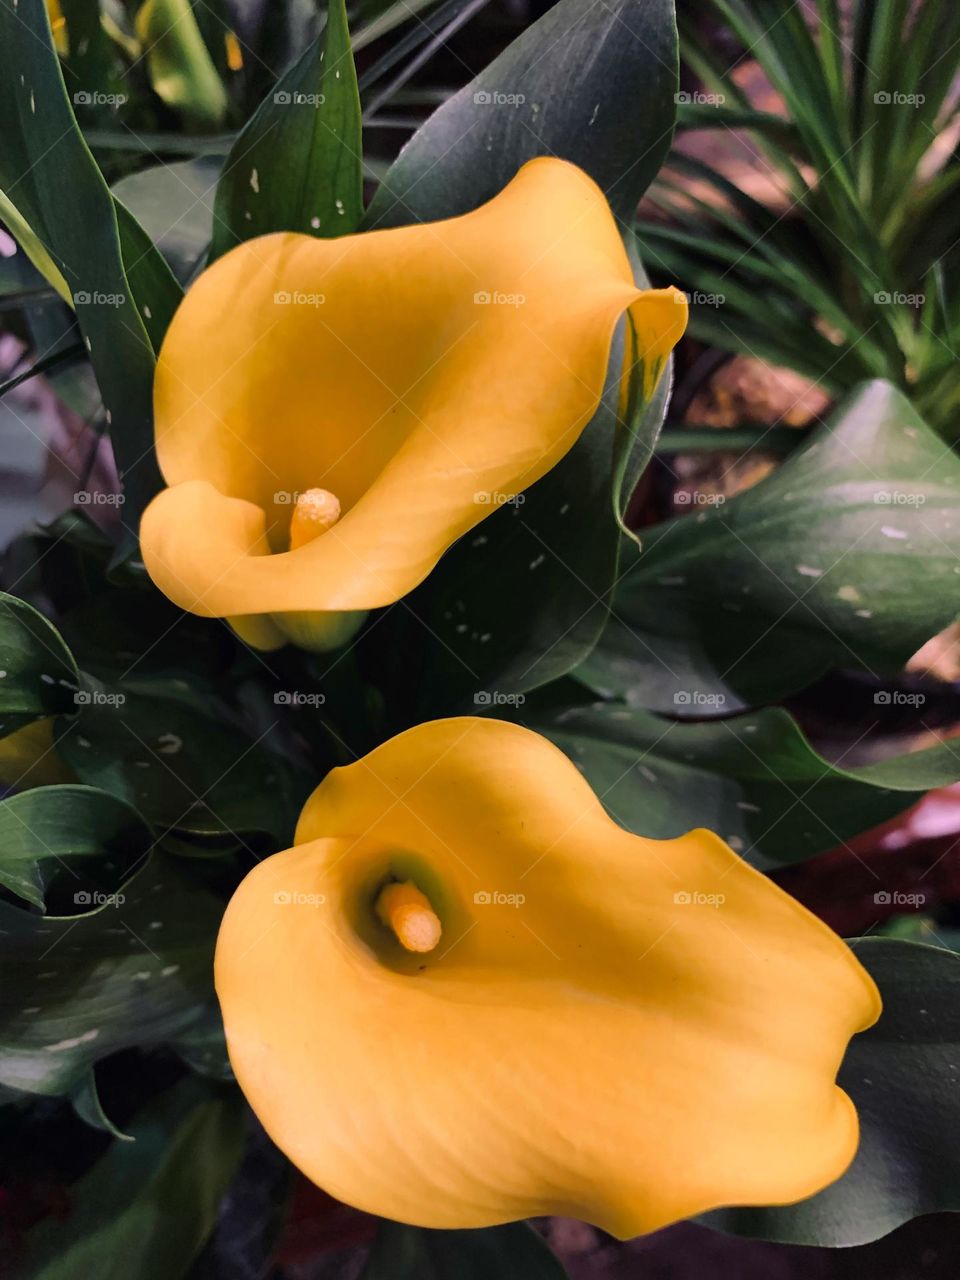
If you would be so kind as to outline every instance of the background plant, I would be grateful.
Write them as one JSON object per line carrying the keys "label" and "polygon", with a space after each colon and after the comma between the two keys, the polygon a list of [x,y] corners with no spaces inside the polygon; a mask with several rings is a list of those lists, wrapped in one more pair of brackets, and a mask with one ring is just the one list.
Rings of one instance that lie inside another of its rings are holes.
{"label": "background plant", "polygon": [[[682,95],[681,124],[689,129],[746,130],[779,197],[774,206],[748,196],[711,163],[676,150],[650,195],[650,212],[637,229],[654,273],[696,283],[701,293],[724,296],[723,306],[694,305],[691,332],[723,350],[747,352],[796,369],[837,395],[866,377],[883,376],[905,391],[927,420],[950,439],[956,439],[960,391],[957,356],[960,307],[955,281],[958,245],[957,71],[960,66],[960,15],[955,7],[932,0],[858,0],[848,7],[831,0],[806,8],[792,0],[711,0],[710,7],[691,9],[682,24],[683,54],[691,89]],[[737,72],[746,58],[755,59],[782,102],[783,113],[758,110],[738,83]],[[717,22],[727,32],[726,41],[716,39]]]}

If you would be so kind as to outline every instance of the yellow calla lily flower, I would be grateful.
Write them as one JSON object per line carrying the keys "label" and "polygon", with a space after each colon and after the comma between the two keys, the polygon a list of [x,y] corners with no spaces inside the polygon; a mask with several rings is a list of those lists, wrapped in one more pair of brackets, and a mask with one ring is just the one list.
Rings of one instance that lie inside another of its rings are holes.
{"label": "yellow calla lily flower", "polygon": [[568,452],[599,406],[616,323],[629,311],[648,396],[686,325],[686,299],[677,289],[639,290],[604,194],[580,169],[560,160],[542,158],[528,162],[497,197],[470,214],[445,221],[326,239],[284,232],[246,241],[200,276],[176,313],[160,353],[155,384],[156,447],[167,488],[149,505],[140,526],[143,557],[153,581],[175,604],[195,614],[229,619],[250,643],[269,649],[289,639],[320,649],[340,642],[366,610],[395,602],[424,579],[450,545],[504,502],[541,478]]}
{"label": "yellow calla lily flower", "polygon": [[333,1196],[384,1217],[433,1228],[474,1228],[547,1213],[581,1217],[624,1239],[723,1204],[787,1204],[814,1193],[843,1174],[859,1142],[856,1109],[834,1080],[850,1036],[874,1023],[881,1005],[876,987],[849,949],[823,924],[706,830],[664,841],[639,838],[616,826],[569,759],[544,738],[515,724],[466,717],[421,724],[326,777],[303,809],[293,848],[269,858],[246,877],[228,906],[217,945],[216,980],[232,1065],[246,1097],[273,1139],[300,1169]]}

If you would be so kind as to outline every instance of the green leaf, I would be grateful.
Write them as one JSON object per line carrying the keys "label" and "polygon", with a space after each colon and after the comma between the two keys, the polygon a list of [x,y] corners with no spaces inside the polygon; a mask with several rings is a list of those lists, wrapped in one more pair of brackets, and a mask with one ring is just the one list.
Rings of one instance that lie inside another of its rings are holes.
{"label": "green leaf", "polygon": [[54,881],[59,892],[57,902],[49,914],[74,916],[103,907],[145,860],[153,844],[151,832],[134,809],[105,792],[89,786],[54,785],[24,791],[0,801],[0,884],[45,913],[49,911],[46,896]]}
{"label": "green leaf", "polygon": [[163,255],[177,279],[184,285],[189,281],[208,246],[212,235],[214,195],[223,159],[222,155],[207,155],[184,161],[152,166],[122,178],[113,187],[114,194],[132,213]]}
{"label": "green leaf", "polygon": [[240,1163],[244,1138],[242,1101],[237,1091],[216,1090],[195,1080],[187,1080],[140,1112],[130,1128],[134,1142],[114,1142],[100,1160],[68,1192],[69,1211],[63,1216],[50,1217],[28,1235],[22,1277],[32,1280],[86,1280],[95,1274],[99,1280],[177,1280],[184,1276],[215,1226],[218,1207]]}
{"label": "green leaf", "polygon": [[715,831],[750,863],[765,870],[801,862],[883,822],[914,804],[927,790],[960,781],[960,747],[951,742],[858,768],[835,768],[813,749],[789,713],[778,708],[724,720],[694,724],[668,721],[615,701],[557,710],[536,716],[532,724],[558,745],[580,769],[617,823],[638,834],[661,839],[676,837],[698,826]]}
{"label": "green leaf", "polygon": [[380,1226],[371,1254],[359,1280],[494,1280],[565,1280],[566,1272],[541,1237],[524,1222],[478,1230],[449,1231],[429,1230],[385,1222]]}
{"label": "green leaf", "polygon": [[673,0],[617,0],[599,5],[583,0],[560,0],[481,73],[436,111],[409,142],[388,173],[364,221],[369,228],[446,218],[467,212],[498,194],[525,161],[540,155],[555,155],[579,165],[601,185],[619,218],[629,218],[668,151],[673,127],[677,81],[677,39]]}
{"label": "green leaf", "polygon": [[960,957],[952,952],[911,942],[865,939],[850,944],[881,990],[885,1009],[877,1026],[853,1038],[838,1079],[857,1106],[861,1129],[860,1149],[850,1170],[835,1185],[795,1206],[726,1209],[707,1215],[703,1221],[722,1230],[756,1238],[827,1247],[848,1247],[876,1240],[912,1218],[927,1213],[960,1210],[960,1156],[955,1139],[960,1113],[957,1073],[960,1050]]}
{"label": "green leaf", "polygon": [[858,668],[879,676],[899,670],[918,648],[957,617],[960,461],[921,420],[903,395],[887,382],[867,383],[838,408],[830,423],[765,480],[735,498],[644,531],[645,550],[620,583],[610,624],[600,645],[576,672],[596,692],[676,715],[724,712],[778,699],[805,686],[833,667]]}
{"label": "green leaf", "polygon": [[97,1060],[134,1045],[156,1045],[176,1038],[201,1017],[212,999],[212,957],[223,905],[156,854],[147,867],[125,887],[115,906],[72,920],[46,919],[0,902],[0,961],[5,975],[0,994],[0,1084],[34,1094],[65,1094],[74,1090]]}
{"label": "green leaf", "polygon": [[[600,409],[567,456],[518,500],[499,509],[449,551],[422,587],[398,606],[376,640],[384,649],[383,663],[397,662],[392,683],[412,693],[414,718],[471,707],[488,693],[522,693],[564,674],[588,653],[603,631],[617,570],[620,538],[617,519],[654,446],[670,382],[664,379],[651,406],[633,405],[628,424],[620,421],[620,374],[624,359],[623,325],[615,340]],[[417,133],[390,170],[364,222],[370,228],[463,215],[495,195],[529,158],[547,153],[579,163],[603,187],[616,213],[631,212],[668,148],[675,106],[676,34],[672,0],[618,0],[614,5],[590,6],[579,0],[561,0],[470,84],[438,110]]]}
{"label": "green leaf", "polygon": [[137,13],[136,22],[137,33],[144,47],[150,81],[157,95],[169,106],[182,112],[190,127],[200,131],[217,128],[222,124],[228,109],[227,93],[202,37],[190,0],[146,0]]}
{"label": "green leaf", "polygon": [[129,680],[111,690],[92,684],[81,693],[77,716],[58,725],[58,753],[84,783],[97,786],[131,805],[156,827],[207,836],[259,832],[271,834],[282,845],[292,839],[295,820],[306,793],[302,780],[285,763],[232,722],[226,708],[213,702],[209,691],[197,694],[183,680]]}
{"label": "green leaf", "polygon": [[134,1141],[133,1136],[120,1131],[106,1115],[99,1094],[95,1074],[92,1068],[72,1091],[70,1100],[77,1115],[92,1127],[107,1133],[121,1142]]}
{"label": "green leaf", "polygon": [[293,231],[311,235],[336,236],[355,231],[362,214],[362,150],[360,105],[344,0],[330,0],[325,31],[278,82],[239,135],[229,155],[217,191],[211,261],[245,239],[276,231]]}
{"label": "green leaf", "polygon": [[72,656],[55,628],[31,606],[12,596],[0,593],[0,736],[4,736],[41,717],[72,711],[79,678]]}
{"label": "green leaf", "polygon": [[[614,474],[614,459],[623,429],[618,414],[622,339],[617,338],[600,409],[565,459],[522,495],[502,506],[449,550],[422,586],[392,610],[390,622],[373,634],[385,648],[384,662],[397,664],[392,683],[401,689],[415,691],[417,718],[449,713],[456,708],[472,709],[489,694],[511,694],[533,689],[565,674],[586,656],[604,631],[621,539],[613,508],[619,493]],[[644,425],[639,447],[650,449],[658,421],[651,415]]]}
{"label": "green leaf", "polygon": [[[139,513],[162,484],[152,448],[152,387],[156,330],[152,340],[145,316],[168,312],[173,282],[161,258],[129,215],[120,212],[76,124],[52,40],[44,3],[36,3],[0,6],[0,117],[5,121],[0,142],[0,193],[19,211],[13,232],[26,235],[23,224],[30,229],[24,245],[42,271],[43,263],[34,255],[38,244],[66,284],[100,387],[126,495],[125,518],[128,546],[133,542]],[[123,263],[122,242],[137,252],[129,276]]]}

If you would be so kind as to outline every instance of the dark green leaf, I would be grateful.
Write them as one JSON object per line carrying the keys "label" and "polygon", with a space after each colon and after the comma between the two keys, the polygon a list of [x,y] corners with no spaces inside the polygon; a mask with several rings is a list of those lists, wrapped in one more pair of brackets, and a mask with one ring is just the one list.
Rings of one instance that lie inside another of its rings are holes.
{"label": "dark green leaf", "polygon": [[360,105],[344,0],[329,0],[328,19],[323,33],[269,93],[237,139],[226,162],[216,195],[212,260],[240,242],[258,235],[284,230],[331,237],[355,231],[362,213],[361,134]]}
{"label": "dark green leaf", "polygon": [[697,826],[714,830],[751,864],[767,870],[807,859],[885,821],[914,804],[927,790],[960,780],[960,746],[950,743],[858,768],[836,768],[816,753],[787,712],[774,708],[733,719],[694,724],[667,721],[619,702],[569,708],[537,717],[533,726],[548,735],[578,766],[616,821],[637,834],[663,839],[678,836]]}
{"label": "dark green leaf", "polygon": [[99,1094],[95,1074],[92,1068],[71,1092],[71,1102],[77,1115],[92,1127],[108,1133],[121,1142],[134,1141],[132,1135],[121,1132],[106,1115]]}
{"label": "dark green leaf", "polygon": [[[24,791],[0,801],[0,883],[41,911],[73,917],[103,907],[145,860],[152,846],[151,832],[135,810],[123,802],[93,786],[53,785]],[[45,899],[53,881],[57,883],[57,900],[52,905]]]}
{"label": "dark green leaf", "polygon": [[177,872],[163,857],[153,855],[148,866],[117,895],[117,905],[74,920],[46,919],[0,902],[0,962],[5,977],[0,990],[0,1084],[34,1094],[71,1093],[97,1060],[125,1047],[163,1043],[178,1036],[202,1016],[212,999],[212,957],[223,904]]}
{"label": "dark green leaf", "polygon": [[584,0],[560,0],[484,71],[437,110],[406,147],[388,173],[369,210],[365,225],[373,227],[439,219],[465,213],[498,194],[525,161],[539,155],[553,155],[576,163],[598,181],[619,217],[629,218],[669,148],[674,121],[677,80],[677,45],[673,0],[615,0],[597,6]]}
{"label": "dark green leaf", "polygon": [[361,1280],[565,1280],[566,1272],[540,1236],[529,1225],[518,1223],[480,1230],[434,1231],[384,1222],[381,1226]]}
{"label": "dark green leaf", "polygon": [[[111,433],[126,495],[127,542],[132,545],[139,513],[161,483],[152,448],[152,389],[154,350],[147,313],[158,317],[169,309],[171,278],[160,257],[130,216],[117,211],[111,194],[77,127],[51,38],[45,4],[0,5],[0,117],[5,122],[0,143],[0,202],[5,219],[15,210],[12,229],[38,264],[37,249],[53,265],[76,309],[78,323],[92,361],[111,426]],[[129,276],[124,266],[123,247],[135,252]]]}
{"label": "dark green leaf", "polygon": [[853,1039],[838,1079],[858,1107],[861,1129],[860,1149],[850,1171],[833,1186],[798,1205],[760,1209],[726,1209],[706,1216],[705,1222],[728,1232],[791,1243],[844,1248],[873,1241],[920,1214],[960,1210],[960,1156],[955,1139],[958,1122],[960,1051],[960,955],[917,943],[866,939],[852,943],[858,957],[875,978],[885,1005],[878,1025]]}
{"label": "dark green leaf", "polygon": [[184,284],[190,279],[209,244],[212,233],[214,196],[223,156],[209,155],[176,163],[152,166],[121,179],[113,188],[115,197],[124,203],[160,250],[177,279]]}
{"label": "dark green leaf", "polygon": [[240,1162],[244,1138],[242,1103],[238,1093],[214,1089],[189,1079],[139,1113],[131,1126],[132,1143],[115,1142],[89,1172],[69,1189],[69,1211],[61,1217],[50,1218],[29,1234],[22,1277],[32,1280],[147,1280],[180,1280],[214,1228],[219,1205]]}
{"label": "dark green leaf", "polygon": [[195,694],[183,680],[129,680],[111,691],[92,684],[82,694],[76,717],[59,725],[58,753],[84,783],[97,786],[129,803],[160,831],[170,829],[207,836],[263,832],[288,843],[305,790],[286,764],[231,722],[225,707],[215,705],[209,694]]}
{"label": "dark green leaf", "polygon": [[6,735],[40,717],[72,711],[79,678],[72,656],[55,628],[31,606],[12,596],[0,593],[0,736]]}
{"label": "dark green leaf", "polygon": [[891,384],[877,381],[866,384],[837,410],[830,424],[757,486],[721,505],[698,504],[697,511],[644,532],[645,550],[618,588],[614,615],[601,643],[577,672],[589,687],[607,696],[624,696],[633,705],[697,716],[775,700],[808,684],[832,667],[853,667],[880,675],[898,670],[919,647],[957,617],[960,461]]}

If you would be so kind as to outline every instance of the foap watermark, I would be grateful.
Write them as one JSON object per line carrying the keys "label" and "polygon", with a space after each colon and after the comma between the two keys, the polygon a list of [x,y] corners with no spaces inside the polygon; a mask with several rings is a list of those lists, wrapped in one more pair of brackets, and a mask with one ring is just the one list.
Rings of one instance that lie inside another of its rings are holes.
{"label": "foap watermark", "polygon": [[721,893],[709,893],[693,890],[676,891],[673,896],[674,905],[708,906],[715,908],[721,907],[726,901],[725,895]]}
{"label": "foap watermark", "polygon": [[513,93],[496,90],[479,90],[473,94],[473,100],[476,105],[493,106],[506,106],[515,107],[525,104],[526,96],[522,93]]}
{"label": "foap watermark", "polygon": [[905,692],[898,690],[881,690],[875,692],[873,699],[875,705],[882,706],[898,706],[921,707],[926,703],[926,695],[922,693],[910,692]]}
{"label": "foap watermark", "polygon": [[526,296],[521,293],[512,293],[495,290],[481,290],[474,293],[473,300],[475,305],[494,306],[511,306],[518,308],[526,303]]}
{"label": "foap watermark", "polygon": [[305,707],[319,707],[325,704],[326,698],[324,694],[312,692],[304,692],[296,690],[276,691],[273,700],[275,705],[282,706]]}
{"label": "foap watermark", "polygon": [[726,295],[719,293],[711,293],[698,290],[690,292],[676,291],[674,295],[674,301],[679,306],[684,299],[688,306],[694,306],[718,308],[724,306],[726,302]]}
{"label": "foap watermark", "polygon": [[726,700],[726,696],[719,693],[709,693],[697,690],[677,690],[673,697],[674,704],[678,706],[709,707],[724,707]]}
{"label": "foap watermark", "polygon": [[495,491],[476,491],[473,496],[473,502],[478,505],[501,506],[505,505],[522,506],[525,501],[525,493],[513,494]]}
{"label": "foap watermark", "polygon": [[926,299],[926,295],[921,293],[894,291],[879,291],[874,294],[874,304],[879,305],[896,305],[917,308],[924,306]]}
{"label": "foap watermark", "polygon": [[106,106],[115,109],[123,105],[129,100],[128,95],[120,93],[105,93],[98,90],[91,91],[78,91],[73,94],[72,100],[75,105],[84,106]]}
{"label": "foap watermark", "polygon": [[293,906],[301,906],[318,907],[324,905],[327,897],[321,893],[309,893],[296,890],[276,890],[273,895],[274,905]]}
{"label": "foap watermark", "polygon": [[897,906],[916,907],[923,906],[927,900],[927,894],[919,892],[906,892],[896,890],[892,891],[878,891],[873,896],[874,904],[881,906]]}
{"label": "foap watermark", "polygon": [[706,93],[695,89],[695,91],[681,91],[674,94],[674,100],[677,105],[718,106],[724,105],[727,97],[722,93]]}
{"label": "foap watermark", "polygon": [[909,106],[915,108],[925,104],[926,96],[921,93],[906,93],[895,91],[877,91],[873,97],[874,104],[879,105]]}
{"label": "foap watermark", "polygon": [[875,493],[873,500],[875,504],[886,506],[910,506],[918,508],[925,505],[926,497],[925,493],[897,490],[880,490]]}
{"label": "foap watermark", "polygon": [[326,301],[325,295],[321,293],[300,291],[301,290],[288,291],[282,290],[274,293],[273,300],[275,305],[282,306],[310,306],[318,308],[324,305]]}
{"label": "foap watermark", "polygon": [[478,891],[474,893],[473,900],[476,905],[486,905],[519,907],[525,904],[526,896],[521,893],[510,893],[494,890],[492,891]]}
{"label": "foap watermark", "polygon": [[97,291],[79,291],[73,294],[73,301],[75,306],[101,306],[117,308],[125,305],[127,298],[126,294],[122,292],[112,293]]}
{"label": "foap watermark", "polygon": [[306,93],[299,91],[278,90],[273,95],[273,101],[275,105],[284,106],[303,106],[318,107],[324,104],[326,100],[322,93]]}
{"label": "foap watermark", "polygon": [[78,906],[92,906],[96,907],[109,906],[119,907],[125,903],[126,899],[124,893],[107,893],[97,890],[86,891],[82,890],[74,893],[73,898],[74,904]]}
{"label": "foap watermark", "polygon": [[108,707],[117,708],[123,706],[126,701],[126,695],[118,692],[108,692],[101,690],[79,690],[74,693],[73,699],[76,706]]}
{"label": "foap watermark", "polygon": [[725,495],[694,490],[680,489],[674,496],[674,500],[677,505],[706,506],[722,506],[726,500]]}
{"label": "foap watermark", "polygon": [[474,693],[474,705],[486,707],[497,706],[504,706],[519,707],[525,705],[526,697],[521,693],[511,693],[494,690],[481,690]]}
{"label": "foap watermark", "polygon": [[118,507],[123,505],[126,497],[121,493],[113,493],[82,490],[74,493],[73,500],[76,505],[93,506],[113,506]]}

